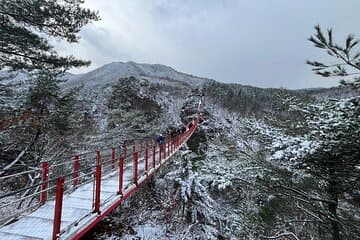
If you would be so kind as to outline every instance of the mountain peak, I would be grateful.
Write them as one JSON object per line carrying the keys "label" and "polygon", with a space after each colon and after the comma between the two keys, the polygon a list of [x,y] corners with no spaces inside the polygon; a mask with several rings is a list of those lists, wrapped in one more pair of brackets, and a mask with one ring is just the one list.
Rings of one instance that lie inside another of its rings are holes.
{"label": "mountain peak", "polygon": [[132,61],[124,62],[112,62],[104,65],[96,69],[84,74],[78,75],[69,79],[69,82],[65,85],[69,86],[83,84],[88,86],[103,85],[114,82],[121,78],[133,76],[138,77],[147,77],[151,80],[157,81],[160,80],[169,80],[180,81],[193,86],[197,86],[201,85],[207,81],[209,81],[208,79],[194,76],[176,71],[176,70],[170,67],[165,65],[157,64],[137,63]]}

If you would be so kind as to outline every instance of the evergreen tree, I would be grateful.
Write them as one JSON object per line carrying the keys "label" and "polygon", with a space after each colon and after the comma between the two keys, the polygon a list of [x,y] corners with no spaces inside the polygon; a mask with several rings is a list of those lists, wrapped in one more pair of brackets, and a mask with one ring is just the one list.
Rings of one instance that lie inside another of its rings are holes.
{"label": "evergreen tree", "polygon": [[0,68],[9,67],[15,70],[19,69],[32,70],[36,69],[64,71],[71,67],[76,67],[89,64],[88,61],[79,60],[71,56],[62,57],[58,55],[49,42],[49,37],[53,37],[57,39],[65,40],[70,43],[77,42],[79,38],[77,34],[83,26],[93,20],[98,20],[99,17],[97,13],[81,7],[82,0],[67,0],[63,1],[55,0],[0,0]]}
{"label": "evergreen tree", "polygon": [[32,114],[35,116],[38,129],[43,128],[42,132],[50,131],[51,130],[61,135],[72,129],[76,128],[76,123],[77,117],[75,116],[76,108],[75,89],[65,92],[61,91],[59,85],[62,80],[57,79],[56,76],[49,74],[39,74],[32,81],[32,85],[29,90],[29,95],[26,103],[28,109],[31,109]]}
{"label": "evergreen tree", "polygon": [[345,46],[341,46],[333,41],[332,29],[328,29],[326,38],[319,25],[315,27],[316,33],[308,39],[317,47],[326,50],[329,55],[337,59],[336,64],[330,64],[313,61],[306,62],[313,67],[312,71],[324,77],[342,77],[341,84],[352,86],[356,92],[356,96],[332,102],[328,102],[325,109],[321,109],[318,115],[309,123],[313,125],[313,130],[310,135],[317,135],[320,142],[320,151],[316,151],[310,158],[305,161],[305,164],[311,166],[314,159],[319,163],[314,167],[328,180],[328,187],[327,191],[332,202],[327,203],[330,214],[334,217],[331,222],[333,235],[333,239],[341,239],[341,220],[338,218],[337,213],[340,197],[347,193],[358,201],[358,193],[360,189],[359,181],[360,172],[359,168],[360,164],[360,97],[359,93],[360,89],[360,51],[356,51],[355,48],[360,41],[355,39],[353,35],[349,35],[345,41]]}
{"label": "evergreen tree", "polygon": [[[141,87],[140,84],[140,80],[132,76],[128,77],[120,78],[116,85],[113,84],[110,98],[108,100],[108,106],[110,110],[110,127],[114,127],[121,122],[126,121],[123,119],[136,119],[137,124],[146,124],[153,121],[158,117],[161,112],[161,106],[154,100],[154,96],[148,95],[142,96],[140,92]],[[134,124],[134,122],[128,122],[128,124]]]}
{"label": "evergreen tree", "polygon": [[[2,133],[8,141],[1,142],[0,148],[6,157],[3,162],[5,171],[21,161],[25,166],[32,165],[38,166],[38,162],[42,160],[43,156],[50,158],[45,154],[51,155],[53,159],[58,153],[62,154],[66,148],[65,139],[70,136],[69,131],[79,126],[76,122],[79,117],[76,111],[75,96],[72,91],[66,93],[61,91],[59,86],[60,82],[59,78],[60,74],[72,67],[77,67],[87,65],[88,61],[79,60],[71,56],[59,56],[50,43],[51,38],[63,40],[74,44],[79,38],[77,34],[83,26],[92,21],[100,20],[97,13],[81,7],[83,0],[0,0],[0,69],[7,68],[14,70],[24,70],[31,73],[32,79],[27,94],[22,103],[21,109],[15,109],[21,113],[15,116],[10,109],[6,109],[8,119],[0,119],[5,122],[14,117],[25,116],[24,121],[11,121],[12,125],[7,124]],[[0,110],[3,111],[5,106],[3,105]],[[4,97],[5,93],[0,92]]]}

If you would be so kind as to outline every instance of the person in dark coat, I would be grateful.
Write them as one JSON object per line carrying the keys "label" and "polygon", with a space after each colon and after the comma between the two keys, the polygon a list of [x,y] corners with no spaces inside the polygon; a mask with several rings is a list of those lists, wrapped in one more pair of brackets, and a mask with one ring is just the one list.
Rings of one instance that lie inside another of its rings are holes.
{"label": "person in dark coat", "polygon": [[193,121],[191,121],[188,126],[189,130],[193,125]]}
{"label": "person in dark coat", "polygon": [[182,126],[180,134],[181,133],[182,133],[186,132],[186,127],[184,126]]}
{"label": "person in dark coat", "polygon": [[160,140],[160,144],[164,145],[166,140],[166,137],[162,134],[161,133]]}
{"label": "person in dark coat", "polygon": [[164,145],[166,140],[166,137],[162,134],[161,134],[157,136],[156,140],[159,145]]}
{"label": "person in dark coat", "polygon": [[156,141],[159,145],[160,143],[160,135],[162,134],[160,134],[156,136]]}

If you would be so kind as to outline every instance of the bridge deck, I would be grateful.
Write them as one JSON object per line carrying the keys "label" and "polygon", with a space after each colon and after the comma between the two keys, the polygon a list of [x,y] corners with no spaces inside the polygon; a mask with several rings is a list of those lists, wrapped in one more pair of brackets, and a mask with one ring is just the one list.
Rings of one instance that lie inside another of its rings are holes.
{"label": "bridge deck", "polygon": [[[139,178],[137,186],[133,182],[133,161],[129,161],[124,167],[123,186],[123,195],[117,194],[119,187],[119,181],[118,170],[112,172],[106,175],[101,178],[101,194],[100,213],[93,213],[93,182],[88,183],[77,188],[72,192],[64,195],[63,200],[61,228],[61,234],[60,239],[78,239],[111,211],[127,198],[141,186],[147,178],[155,172],[165,162],[183,145],[190,136],[188,136],[172,153],[159,163],[159,157],[156,153],[156,167],[152,169],[152,164],[149,163],[149,171],[147,175],[145,172],[144,158],[139,159],[138,169],[139,171]],[[15,222],[0,228],[0,239],[5,239],[9,240],[16,239],[26,240],[45,239],[52,239],[54,213],[55,209],[55,200],[48,201],[42,206],[30,213],[25,213]]]}

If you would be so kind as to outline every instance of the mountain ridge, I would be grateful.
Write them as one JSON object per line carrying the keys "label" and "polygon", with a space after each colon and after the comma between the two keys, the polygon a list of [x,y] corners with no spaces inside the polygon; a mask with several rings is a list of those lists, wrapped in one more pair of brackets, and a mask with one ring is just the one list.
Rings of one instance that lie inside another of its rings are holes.
{"label": "mountain ridge", "polygon": [[[76,74],[68,72],[64,73],[62,77],[66,82],[62,83],[62,88],[70,88],[83,85],[91,88],[96,86],[101,87],[105,86],[109,84],[113,84],[117,82],[119,78],[124,78],[132,76],[139,78],[144,78],[153,83],[162,83],[169,84],[170,81],[178,81],[193,87],[200,87],[207,83],[216,82],[227,85],[232,88],[250,88],[266,90],[281,89],[279,88],[265,88],[249,85],[245,85],[238,83],[225,83],[216,81],[216,80],[181,72],[169,66],[161,64],[138,63],[131,61],[123,62],[119,61],[105,64],[93,70],[86,73]],[[14,72],[7,70],[2,70],[0,73],[0,79],[2,84],[21,85],[26,85],[26,80],[29,76],[29,74],[22,71]],[[317,95],[325,93],[331,95],[332,92],[348,92],[347,88],[337,87],[331,87],[329,88],[317,88],[291,89],[286,89],[292,92],[304,92],[309,93],[312,95]]]}
{"label": "mountain ridge", "polygon": [[155,81],[159,79],[175,80],[180,81],[193,86],[199,86],[206,82],[211,81],[215,81],[210,79],[194,76],[189,74],[180,72],[168,66],[159,64],[136,63],[131,61],[127,62],[111,62],[89,72],[81,74],[76,74],[70,77],[65,85],[66,86],[72,86],[82,84],[90,86],[103,85],[116,81],[120,78],[128,77],[132,76],[137,77],[144,77],[151,81]]}

